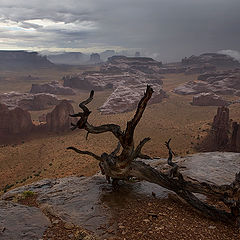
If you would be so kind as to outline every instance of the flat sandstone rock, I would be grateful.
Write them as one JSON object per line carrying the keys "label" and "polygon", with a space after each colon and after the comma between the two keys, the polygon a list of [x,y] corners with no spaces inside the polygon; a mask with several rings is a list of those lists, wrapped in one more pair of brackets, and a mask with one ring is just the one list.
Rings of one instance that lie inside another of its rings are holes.
{"label": "flat sandstone rock", "polygon": [[44,232],[50,224],[50,222],[46,216],[36,207],[30,207],[7,201],[0,201],[0,240],[28,240],[41,239]]}

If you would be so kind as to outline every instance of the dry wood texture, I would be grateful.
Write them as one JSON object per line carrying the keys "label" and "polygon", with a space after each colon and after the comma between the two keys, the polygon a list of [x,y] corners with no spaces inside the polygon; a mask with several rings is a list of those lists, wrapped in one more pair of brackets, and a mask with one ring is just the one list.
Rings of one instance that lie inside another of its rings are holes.
{"label": "dry wood texture", "polygon": [[[235,181],[229,185],[220,185],[220,186],[203,182],[184,176],[180,173],[178,165],[172,161],[174,153],[170,146],[170,139],[165,143],[169,153],[168,163],[171,167],[170,172],[164,172],[158,171],[149,165],[138,160],[140,158],[151,158],[141,153],[142,148],[150,139],[149,137],[145,138],[135,147],[134,140],[134,132],[137,125],[141,119],[148,102],[152,96],[153,90],[150,86],[147,86],[146,92],[139,102],[135,115],[127,124],[126,128],[123,132],[119,126],[114,124],[107,124],[98,126],[94,126],[88,123],[88,117],[92,112],[85,106],[92,101],[94,96],[94,91],[91,91],[89,98],[78,105],[84,111],[70,116],[75,117],[80,117],[76,125],[73,124],[72,128],[73,130],[77,128],[86,130],[87,134],[98,134],[106,132],[110,132],[118,139],[119,143],[115,150],[110,154],[104,153],[100,156],[88,151],[84,151],[80,150],[75,147],[68,147],[68,148],[80,154],[86,154],[91,156],[98,160],[101,171],[106,177],[108,181],[112,180],[113,185],[116,185],[119,180],[127,180],[133,177],[138,179],[143,180],[157,184],[174,192],[188,203],[194,208],[202,212],[205,216],[239,226],[240,220],[240,203],[239,199],[240,187],[240,173],[236,173]],[[216,200],[223,202],[228,210],[228,211],[218,209],[202,201],[193,194],[195,193],[199,193]]]}

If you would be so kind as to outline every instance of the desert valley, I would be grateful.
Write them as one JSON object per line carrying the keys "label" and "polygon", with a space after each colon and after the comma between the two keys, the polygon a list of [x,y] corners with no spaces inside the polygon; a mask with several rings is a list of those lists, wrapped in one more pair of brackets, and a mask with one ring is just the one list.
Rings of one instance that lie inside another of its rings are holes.
{"label": "desert valley", "polygon": [[[71,147],[91,152],[100,156],[104,152],[110,154],[116,148],[118,141],[113,130],[93,135],[86,125],[81,128],[74,115],[83,109],[80,103],[89,98],[90,91],[94,89],[94,97],[87,106],[90,110],[88,122],[93,125],[114,124],[125,130],[127,122],[133,118],[139,102],[148,91],[146,86],[150,86],[153,92],[139,123],[136,127],[134,138],[136,144],[146,137],[152,138],[143,148],[143,154],[153,159],[143,161],[159,171],[168,169],[167,160],[170,153],[164,143],[170,139],[175,159],[184,175],[209,183],[219,185],[232,183],[240,165],[240,63],[228,55],[216,53],[205,53],[198,56],[185,57],[179,62],[164,64],[149,57],[112,55],[102,61],[100,54],[93,54],[81,64],[67,64],[64,55],[49,57],[26,51],[0,51],[0,191],[2,199],[0,203],[0,239],[214,239],[240,239],[236,226],[218,220],[214,221],[198,212],[172,192],[159,186],[133,178],[114,189],[101,174],[98,162],[88,154],[80,155],[66,148]],[[230,214],[229,209],[217,200],[201,195],[201,200],[226,211]],[[23,221],[22,225],[14,226],[13,221]],[[123,149],[124,144],[120,142]],[[182,224],[178,226],[180,220]]]}

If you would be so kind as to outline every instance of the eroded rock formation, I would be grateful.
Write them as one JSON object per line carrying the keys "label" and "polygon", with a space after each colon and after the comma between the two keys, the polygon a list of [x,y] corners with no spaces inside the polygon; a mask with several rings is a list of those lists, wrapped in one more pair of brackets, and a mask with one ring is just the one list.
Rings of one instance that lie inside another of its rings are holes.
{"label": "eroded rock formation", "polygon": [[[140,85],[136,86],[130,86],[132,85],[126,86],[120,86],[114,90],[114,91],[107,100],[99,109],[101,113],[106,114],[110,114],[121,113],[131,111],[136,108],[137,105],[140,98],[146,87],[146,85]],[[161,102],[164,98],[168,98],[168,96],[165,91],[162,90],[161,86],[160,85],[157,89],[157,86],[155,86],[154,92],[149,104],[157,103]]]}
{"label": "eroded rock formation", "polygon": [[58,104],[59,103],[59,99],[57,99],[55,95],[49,94],[43,94],[39,93],[41,94],[35,94],[29,97],[30,98],[25,98],[18,101],[18,106],[23,109],[26,110],[35,111],[47,109]]}
{"label": "eroded rock formation", "polygon": [[203,74],[198,76],[198,81],[191,81],[179,86],[178,87],[174,89],[175,93],[182,94],[182,95],[195,94],[207,92],[212,92],[218,94],[227,95],[231,95],[240,96],[240,69],[233,69],[235,70],[230,70],[214,72],[207,72]]}
{"label": "eroded rock formation", "polygon": [[33,128],[33,126],[30,114],[26,111],[22,109],[17,107],[17,108],[11,110],[10,111],[6,105],[0,103],[0,136],[4,137],[8,137],[10,135],[14,135],[19,134],[17,135],[29,133]]}
{"label": "eroded rock formation", "polygon": [[214,117],[213,123],[212,124],[212,128],[214,132],[215,141],[217,145],[218,148],[226,148],[226,147],[229,143],[229,130],[230,126],[229,117],[229,109],[226,107],[219,107],[217,111],[217,113]]}
{"label": "eroded rock formation", "polygon": [[234,122],[232,124],[232,131],[231,142],[230,146],[232,151],[239,152],[240,152],[240,123]]}
{"label": "eroded rock formation", "polygon": [[2,103],[6,104],[9,109],[13,109],[17,107],[19,107],[25,110],[35,111],[47,109],[58,104],[59,102],[58,98],[54,95],[52,94],[42,93],[36,94],[22,93],[14,92],[10,92],[8,93],[0,94],[0,99]]}
{"label": "eroded rock formation", "polygon": [[69,116],[71,114],[73,114],[73,108],[71,104],[68,101],[64,100],[63,100],[56,106],[52,112],[47,114],[46,117],[46,127],[49,131],[58,132],[66,131],[70,129],[71,123],[72,122]]}
{"label": "eroded rock formation", "polygon": [[232,121],[229,117],[229,109],[225,106],[221,106],[223,107],[218,107],[217,113],[214,117],[212,124],[211,132],[207,135],[202,144],[204,148],[208,151],[224,150],[225,151],[240,152],[240,124],[236,122],[232,122]]}
{"label": "eroded rock formation", "polygon": [[75,93],[73,89],[69,87],[65,87],[61,85],[60,85],[58,81],[52,81],[51,83],[41,84],[32,84],[32,86],[30,92],[31,93],[35,94],[38,93],[47,93],[59,95],[75,95]]}
{"label": "eroded rock formation", "polygon": [[102,61],[99,54],[97,53],[93,53],[90,55],[90,59],[89,63],[93,64],[97,64],[101,62],[102,62]]}
{"label": "eroded rock formation", "polygon": [[133,110],[135,107],[145,89],[146,85],[151,85],[154,90],[153,98],[149,103],[158,103],[162,101],[162,99],[167,97],[167,94],[162,90],[163,78],[160,74],[162,63],[154,60],[152,58],[140,57],[113,56],[108,59],[107,63],[101,66],[100,71],[94,72],[85,72],[80,75],[62,77],[64,81],[64,86],[67,86],[84,90],[96,90],[96,91],[109,89],[113,89],[113,92],[104,104],[98,109],[104,114],[120,113]]}
{"label": "eroded rock formation", "polygon": [[192,57],[182,59],[182,64],[187,65],[195,65],[195,64],[199,65],[203,64],[207,64],[215,66],[222,66],[227,67],[225,66],[234,67],[240,66],[240,63],[236,60],[230,56],[224,54],[214,53],[205,53],[198,56],[190,56]]}
{"label": "eroded rock formation", "polygon": [[215,94],[211,93],[202,93],[195,96],[193,96],[193,100],[191,104],[193,105],[200,106],[224,106],[229,105],[229,102],[225,100],[221,97]]}
{"label": "eroded rock formation", "polygon": [[18,142],[33,134],[42,135],[46,134],[48,132],[57,132],[57,133],[66,131],[70,131],[71,122],[76,123],[68,115],[73,113],[73,108],[71,104],[66,100],[62,100],[53,110],[53,111],[43,115],[39,117],[40,125],[33,123],[29,112],[18,107],[10,110],[5,104],[0,103],[0,144],[10,143],[14,142]]}
{"label": "eroded rock formation", "polygon": [[0,53],[0,69],[27,69],[38,68],[36,69],[43,68],[48,68],[54,66],[54,64],[52,63],[44,56],[39,55],[37,52],[17,51],[13,51],[1,50]]}

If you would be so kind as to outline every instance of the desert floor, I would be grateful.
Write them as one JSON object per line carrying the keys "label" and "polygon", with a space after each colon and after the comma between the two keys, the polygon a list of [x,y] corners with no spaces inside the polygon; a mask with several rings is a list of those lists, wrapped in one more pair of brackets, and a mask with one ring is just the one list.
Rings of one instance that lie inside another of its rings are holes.
{"label": "desert floor", "polygon": [[[85,139],[87,133],[82,130],[76,130],[73,132],[70,131],[63,134],[50,134],[46,136],[35,135],[21,141],[16,144],[4,145],[0,146],[0,190],[5,186],[14,184],[14,187],[44,178],[62,177],[72,175],[80,175],[89,176],[94,174],[99,170],[97,162],[93,159],[87,156],[81,156],[65,149],[69,146],[73,146],[99,154],[103,152],[111,152],[118,143],[112,134],[106,133],[99,135],[89,135],[88,140]],[[163,87],[169,94],[169,98],[158,104],[148,105],[146,110],[135,132],[136,143],[145,137],[151,137],[151,141],[144,146],[144,152],[153,157],[167,157],[167,151],[163,143],[170,138],[172,138],[172,147],[177,155],[181,156],[204,150],[198,147],[204,137],[210,129],[210,125],[218,107],[200,107],[191,105],[192,96],[181,96],[173,93],[172,89],[180,84],[190,80],[195,80],[197,75],[171,74],[167,74],[165,77]],[[88,106],[92,111],[89,120],[92,124],[97,125],[108,123],[113,123],[118,124],[124,129],[128,120],[133,116],[134,111],[122,114],[108,115],[101,115],[97,110],[104,102],[110,94],[110,91],[96,92],[94,99]],[[4,91],[26,91],[30,89],[32,83],[25,83],[24,87],[20,88],[18,82],[10,81],[12,84],[6,84]],[[79,112],[77,104],[84,99],[88,97],[89,92],[78,91],[77,95],[69,97],[75,102],[74,109]],[[230,118],[240,122],[240,104],[234,104],[230,106]],[[53,80],[60,80],[63,72],[54,72],[51,79],[48,77],[46,81]],[[31,112],[32,118],[37,123],[38,116],[52,109],[44,111]],[[41,82],[46,82],[45,75],[49,77],[50,72],[34,73],[40,77]],[[66,96],[61,96],[61,98],[66,98]]]}
{"label": "desert floor", "polygon": [[[75,146],[82,150],[88,150],[98,154],[105,152],[111,152],[117,145],[116,139],[109,133],[98,135],[90,135],[86,141],[86,132],[82,130],[69,131],[63,134],[50,134],[46,136],[35,135],[14,144],[0,146],[0,188],[2,193],[7,184],[10,189],[46,178],[58,178],[73,175],[82,176],[90,176],[99,171],[98,162],[89,156],[81,156],[65,149],[69,146]],[[172,148],[178,156],[182,156],[204,150],[201,146],[201,142],[209,131],[212,120],[217,111],[217,107],[200,107],[191,105],[192,96],[182,96],[174,94],[172,90],[178,85],[187,81],[196,79],[197,75],[171,74],[165,75],[163,88],[168,92],[169,98],[158,104],[148,105],[146,110],[135,132],[135,139],[136,143],[145,137],[151,137],[151,141],[145,145],[143,152],[153,157],[167,157],[168,153],[164,145],[165,141],[172,137]],[[172,200],[166,202],[148,199],[143,207],[138,201],[134,201],[120,212],[118,218],[119,224],[126,224],[124,229],[119,228],[118,237],[112,239],[131,239],[139,239],[139,235],[145,239],[237,239],[238,235],[235,230],[221,223],[215,223],[194,212],[187,206]],[[110,95],[110,91],[96,92],[93,102],[88,105],[92,112],[88,120],[94,125],[98,125],[106,123],[113,123],[118,124],[124,129],[128,120],[133,116],[134,111],[122,114],[108,115],[101,115],[97,110]],[[16,80],[12,81],[10,73],[5,73],[9,77],[9,81],[1,84],[0,92],[13,91],[29,91],[32,81],[20,83]],[[63,75],[69,73],[64,71],[57,72],[36,72],[30,74],[40,76],[40,82],[48,82],[52,80],[60,80]],[[164,217],[157,220],[154,224],[144,223],[145,216],[147,211],[158,211],[162,212]],[[230,118],[240,122],[240,104],[230,105]],[[78,111],[77,103],[88,97],[89,92],[78,91],[76,96],[71,97],[74,102],[74,109]],[[38,116],[48,111],[31,112],[32,119],[37,122]],[[180,235],[175,235],[177,230]],[[231,95],[226,97],[232,99]],[[144,231],[148,235],[143,235]]]}

